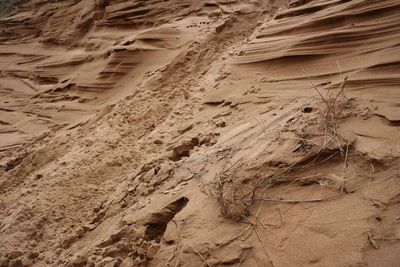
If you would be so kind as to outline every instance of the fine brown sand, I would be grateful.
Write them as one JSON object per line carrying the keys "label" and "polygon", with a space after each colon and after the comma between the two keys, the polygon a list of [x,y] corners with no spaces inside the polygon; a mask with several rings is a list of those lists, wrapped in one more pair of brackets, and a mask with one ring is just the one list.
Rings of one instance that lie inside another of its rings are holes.
{"label": "fine brown sand", "polygon": [[265,266],[269,267],[314,266],[400,266],[400,2],[396,0],[144,0],[19,0],[2,4],[0,12],[0,266],[194,266]]}

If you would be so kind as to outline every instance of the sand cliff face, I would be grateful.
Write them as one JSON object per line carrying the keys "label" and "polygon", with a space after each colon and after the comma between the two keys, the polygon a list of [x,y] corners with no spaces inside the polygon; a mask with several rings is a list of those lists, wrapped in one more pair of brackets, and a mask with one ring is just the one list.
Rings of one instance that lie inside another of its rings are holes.
{"label": "sand cliff face", "polygon": [[45,1],[20,1],[2,6],[0,25],[0,266],[399,266],[400,233],[399,210],[400,184],[399,167],[400,145],[400,67],[400,2],[392,0],[229,1],[225,0]]}

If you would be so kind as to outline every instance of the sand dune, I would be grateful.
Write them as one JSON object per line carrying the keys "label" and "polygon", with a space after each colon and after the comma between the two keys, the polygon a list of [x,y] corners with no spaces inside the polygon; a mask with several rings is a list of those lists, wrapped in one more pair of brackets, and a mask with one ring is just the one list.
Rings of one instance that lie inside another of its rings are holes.
{"label": "sand dune", "polygon": [[0,7],[0,266],[399,266],[400,232],[399,219],[400,95],[399,90],[400,30],[400,2],[393,0],[298,0],[292,1],[226,0],[64,1],[23,0]]}

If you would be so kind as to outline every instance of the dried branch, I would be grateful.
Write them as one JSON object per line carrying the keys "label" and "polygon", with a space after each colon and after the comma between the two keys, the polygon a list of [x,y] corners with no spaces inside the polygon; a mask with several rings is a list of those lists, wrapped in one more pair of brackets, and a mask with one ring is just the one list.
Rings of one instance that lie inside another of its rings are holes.
{"label": "dried branch", "polygon": [[208,267],[211,267],[206,260],[197,249],[195,249],[190,243],[189,245],[193,250],[195,253],[196,251],[196,255],[197,253]]}
{"label": "dried branch", "polygon": [[293,200],[277,199],[271,199],[259,198],[253,199],[255,200],[259,200],[273,202],[292,203],[305,203],[316,202],[320,202],[332,200],[337,198],[341,196],[343,196],[343,194],[338,194],[333,196],[324,198],[306,199]]}

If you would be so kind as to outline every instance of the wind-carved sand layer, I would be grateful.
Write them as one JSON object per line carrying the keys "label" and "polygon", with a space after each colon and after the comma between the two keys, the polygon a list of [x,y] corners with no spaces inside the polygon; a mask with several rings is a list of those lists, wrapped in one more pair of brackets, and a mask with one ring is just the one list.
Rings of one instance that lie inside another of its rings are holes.
{"label": "wind-carved sand layer", "polygon": [[399,170],[400,142],[399,44],[400,2],[392,0],[372,1],[301,0],[291,1],[151,1],[22,1],[6,10],[0,21],[0,104],[0,266],[400,266]]}
{"label": "wind-carved sand layer", "polygon": [[[59,1],[55,2],[41,1],[22,1],[17,10],[1,18],[2,29],[1,38],[1,84],[2,104],[0,118],[4,127],[0,144],[1,150],[21,145],[35,137],[39,137],[53,129],[64,128],[73,128],[89,119],[96,112],[100,112],[105,105],[114,103],[133,91],[145,80],[168,65],[178,61],[194,42],[215,31],[215,27],[225,21],[236,9],[240,9],[242,4],[226,4],[227,15],[223,15],[219,4],[174,1],[162,2],[157,1],[147,2],[103,1]],[[171,9],[178,10],[177,14],[171,15]],[[199,15],[192,16],[193,12]]]}

